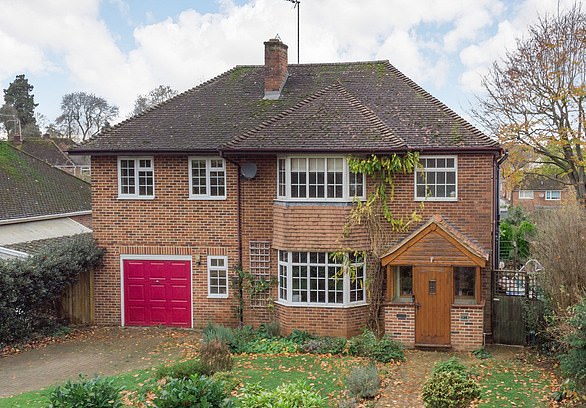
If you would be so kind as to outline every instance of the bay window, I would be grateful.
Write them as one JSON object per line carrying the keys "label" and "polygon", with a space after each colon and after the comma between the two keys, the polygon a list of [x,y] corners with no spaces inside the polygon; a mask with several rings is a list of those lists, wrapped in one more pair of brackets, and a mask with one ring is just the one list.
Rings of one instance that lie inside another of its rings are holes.
{"label": "bay window", "polygon": [[297,252],[279,251],[279,286],[278,290],[279,300],[287,303],[301,305],[320,305],[341,306],[365,301],[365,265],[362,256],[348,255],[349,259],[344,262],[335,259],[331,254],[323,252]]}
{"label": "bay window", "polygon": [[277,194],[279,199],[319,201],[350,201],[355,198],[364,199],[365,195],[365,179],[364,174],[352,173],[348,167],[347,160],[343,157],[287,157],[277,159]]}

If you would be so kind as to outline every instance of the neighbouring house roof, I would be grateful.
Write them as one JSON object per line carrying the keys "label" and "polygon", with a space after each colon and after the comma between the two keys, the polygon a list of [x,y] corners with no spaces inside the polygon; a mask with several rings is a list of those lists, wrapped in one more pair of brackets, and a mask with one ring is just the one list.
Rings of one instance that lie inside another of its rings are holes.
{"label": "neighbouring house roof", "polygon": [[411,245],[423,238],[430,233],[435,231],[439,232],[463,253],[473,260],[480,266],[484,266],[489,259],[489,255],[486,251],[449,223],[439,215],[435,215],[426,222],[384,253],[381,257],[381,261],[383,265],[387,265],[404,251]]}
{"label": "neighbouring house roof", "polygon": [[527,174],[521,181],[513,190],[533,190],[537,191],[542,190],[563,190],[568,186],[564,182],[564,180],[560,180],[553,178],[548,177],[537,174]]}
{"label": "neighbouring house roof", "polygon": [[91,229],[67,217],[36,221],[24,222],[12,224],[0,225],[0,245],[5,246],[20,243],[48,239],[58,238],[66,236],[71,236],[83,233],[90,233]]}
{"label": "neighbouring house roof", "polygon": [[448,151],[467,150],[499,150],[498,144],[478,130],[404,75],[387,61],[289,65],[287,79],[281,91],[279,100],[264,100],[264,66],[238,66],[147,111],[110,128],[88,142],[73,150],[71,154],[178,153],[195,153],[284,152],[322,151],[335,152],[382,152],[416,150]]}
{"label": "neighbouring house roof", "polygon": [[[36,254],[49,247],[63,244],[72,239],[73,235],[69,235],[67,236],[56,237],[50,238],[33,240],[31,241],[21,242],[5,245],[2,247],[12,250],[27,254]],[[91,232],[86,232],[79,235],[91,235]]]}
{"label": "neighbouring house roof", "polygon": [[0,224],[6,224],[29,218],[46,218],[55,217],[66,214],[87,213],[91,212],[91,193],[89,184],[32,156],[14,147],[9,142],[0,142]]}
{"label": "neighbouring house roof", "polygon": [[73,161],[57,146],[53,140],[49,139],[36,138],[34,139],[24,139],[21,143],[13,146],[55,167],[66,167],[75,165]]}

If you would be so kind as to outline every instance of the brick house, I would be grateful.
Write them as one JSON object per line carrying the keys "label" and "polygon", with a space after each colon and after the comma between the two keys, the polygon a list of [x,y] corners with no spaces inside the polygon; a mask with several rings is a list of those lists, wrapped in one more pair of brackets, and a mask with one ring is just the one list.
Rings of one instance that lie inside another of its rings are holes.
{"label": "brick house", "polygon": [[570,186],[562,180],[559,180],[535,174],[527,174],[518,185],[514,186],[511,196],[510,202],[512,206],[519,206],[528,211],[556,208],[560,206],[564,202],[574,194]]}
{"label": "brick house", "polygon": [[398,235],[381,261],[387,272],[383,320],[386,332],[409,345],[427,345],[469,349],[482,345],[484,333],[490,333],[490,274],[496,224],[495,184],[500,147],[385,61],[287,65],[287,46],[276,38],[265,43],[265,66],[238,66],[143,113],[116,125],[71,153],[92,155],[93,224],[96,241],[107,250],[104,267],[95,275],[97,324],[201,327],[210,322],[233,326],[239,324],[232,278],[237,264],[257,278],[271,278],[277,283],[268,290],[245,297],[244,323],[254,325],[276,318],[285,334],[297,328],[324,335],[352,336],[365,327],[367,312],[364,263],[355,258],[356,279],[351,279],[329,255],[343,248],[359,251],[369,250],[368,234],[359,230],[342,239],[342,231],[355,198],[365,199],[374,181],[349,171],[346,157],[419,151],[422,165],[414,174],[397,176],[393,206],[398,215],[411,213],[424,200],[423,222],[407,234]]}

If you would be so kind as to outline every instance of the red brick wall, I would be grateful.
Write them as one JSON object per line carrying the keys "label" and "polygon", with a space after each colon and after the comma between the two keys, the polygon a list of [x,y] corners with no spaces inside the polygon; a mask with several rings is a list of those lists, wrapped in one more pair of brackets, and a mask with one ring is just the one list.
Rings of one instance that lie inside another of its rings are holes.
{"label": "red brick wall", "polygon": [[511,196],[511,206],[519,206],[528,211],[533,211],[540,208],[556,208],[561,206],[566,201],[575,197],[575,196],[570,189],[561,190],[561,200],[545,200],[546,191],[533,190],[534,198],[532,199],[519,199],[519,190],[514,190]]}
{"label": "red brick wall", "polygon": [[366,325],[368,310],[366,305],[346,308],[306,307],[291,307],[280,304],[275,304],[275,310],[277,321],[280,323],[281,333],[285,335],[289,334],[295,329],[307,331],[314,334],[324,336],[347,337],[351,337],[359,334]]}
{"label": "red brick wall", "polygon": [[[104,267],[96,273],[96,315],[98,324],[120,324],[120,254],[131,254],[140,251],[149,254],[181,252],[192,255],[194,279],[194,325],[199,327],[211,320],[230,325],[237,325],[232,287],[229,299],[207,299],[206,254],[226,254],[229,258],[230,275],[238,262],[237,209],[237,165],[227,162],[228,199],[219,201],[189,200],[188,163],[187,156],[155,156],[155,200],[118,200],[117,195],[117,157],[92,157],[93,220],[94,233],[99,245],[108,249]],[[252,158],[248,159],[257,164],[257,176],[251,180],[241,179],[242,205],[241,212],[242,262],[245,270],[249,270],[249,241],[271,241],[273,248],[319,250],[330,250],[338,248],[336,241],[344,222],[325,217],[340,212],[340,217],[348,211],[347,207],[333,206],[287,206],[274,202],[276,194],[276,161],[274,157]],[[423,213],[424,219],[438,213],[486,250],[491,251],[492,155],[471,155],[458,157],[458,202],[427,202]],[[255,324],[269,320],[273,314],[277,315],[286,330],[305,327],[306,323],[299,321],[300,327],[295,327],[303,312],[315,317],[327,314],[328,309],[275,306],[273,311],[272,303],[264,307],[246,307],[245,322]],[[398,215],[411,213],[420,204],[413,201],[413,175],[397,176],[393,207]],[[490,300],[490,274],[483,270],[482,294],[483,299]],[[338,317],[354,318],[356,311],[366,308],[350,308],[331,311]],[[360,324],[348,322],[341,332],[352,333],[365,325],[365,313]],[[366,235],[355,230],[353,245],[362,246]],[[272,250],[271,270],[275,277],[277,273],[277,250]],[[313,240],[310,245],[302,240],[305,233]],[[490,314],[490,303],[486,302],[485,315]],[[490,318],[485,320],[485,330],[489,332]],[[276,287],[271,290],[271,298],[276,300]],[[280,222],[285,217],[292,219],[291,223]],[[196,256],[200,256],[200,266],[195,262]],[[397,240],[406,234],[395,234]]]}
{"label": "red brick wall", "polygon": [[469,351],[483,347],[483,305],[453,305],[451,311],[451,343],[454,350]]}
{"label": "red brick wall", "polygon": [[407,347],[414,347],[415,343],[415,306],[411,303],[400,304],[400,303],[385,304],[384,311],[384,318],[385,334],[403,344]]}
{"label": "red brick wall", "polygon": [[92,227],[92,215],[90,214],[88,215],[84,215],[69,217],[73,220],[91,229]]}

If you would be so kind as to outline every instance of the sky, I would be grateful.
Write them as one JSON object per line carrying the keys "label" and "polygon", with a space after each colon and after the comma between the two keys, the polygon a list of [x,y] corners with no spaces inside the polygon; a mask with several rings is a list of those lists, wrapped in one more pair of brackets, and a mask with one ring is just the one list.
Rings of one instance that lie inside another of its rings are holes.
{"label": "sky", "polygon": [[482,96],[481,80],[493,62],[515,47],[515,39],[526,35],[528,26],[536,22],[539,16],[569,7],[573,0],[300,0],[300,54],[297,53],[297,12],[291,0],[0,0],[0,87],[5,90],[18,74],[25,74],[33,88],[37,109],[50,123],[59,115],[62,95],[82,91],[95,94],[120,108],[120,120],[127,118],[137,96],[163,84],[182,92],[218,75],[236,65],[263,64],[264,53],[263,42],[278,35],[289,47],[289,63],[301,63],[386,60],[457,112],[470,120],[469,111],[477,96]]}

